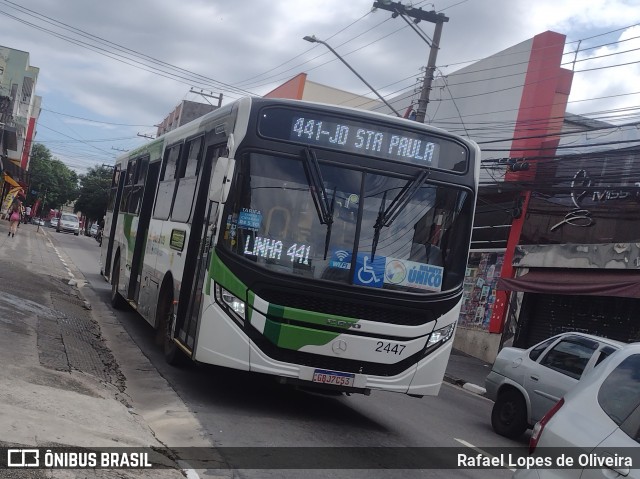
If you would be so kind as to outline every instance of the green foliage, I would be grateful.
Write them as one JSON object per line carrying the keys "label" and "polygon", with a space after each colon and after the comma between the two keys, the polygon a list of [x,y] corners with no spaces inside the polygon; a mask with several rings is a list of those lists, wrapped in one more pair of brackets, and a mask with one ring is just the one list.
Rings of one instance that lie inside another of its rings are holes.
{"label": "green foliage", "polygon": [[111,184],[113,173],[113,168],[106,166],[96,166],[88,170],[87,174],[80,176],[80,188],[78,197],[74,207],[75,211],[80,211],[90,220],[85,223],[88,224],[96,220],[100,220],[106,213],[109,190]]}
{"label": "green foliage", "polygon": [[[31,176],[30,189],[27,196],[27,202],[31,204],[39,197],[44,203],[41,211],[46,213],[50,209],[59,209],[65,204],[77,197],[78,191],[78,175],[61,161],[53,156],[48,148],[42,144],[36,143],[33,147],[29,167],[29,171]],[[30,191],[37,191],[35,195]]]}

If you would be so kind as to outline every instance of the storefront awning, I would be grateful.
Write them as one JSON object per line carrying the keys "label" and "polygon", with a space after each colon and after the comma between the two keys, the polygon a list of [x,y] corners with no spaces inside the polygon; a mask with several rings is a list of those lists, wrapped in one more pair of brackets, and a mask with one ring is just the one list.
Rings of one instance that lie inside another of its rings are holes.
{"label": "storefront awning", "polygon": [[499,278],[497,285],[498,290],[566,295],[584,295],[640,298],[640,271],[618,270],[586,269],[579,270],[547,268],[532,270],[517,278]]}
{"label": "storefront awning", "polygon": [[4,169],[4,173],[12,178],[16,182],[20,184],[20,186],[27,187],[29,183],[29,173],[8,159],[3,159]]}

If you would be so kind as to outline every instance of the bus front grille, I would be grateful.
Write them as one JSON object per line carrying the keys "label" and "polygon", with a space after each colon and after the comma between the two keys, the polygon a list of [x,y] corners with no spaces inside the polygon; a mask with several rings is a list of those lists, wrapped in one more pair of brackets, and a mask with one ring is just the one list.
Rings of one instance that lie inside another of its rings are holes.
{"label": "bus front grille", "polygon": [[413,326],[424,324],[434,320],[435,316],[431,311],[424,309],[409,309],[396,307],[392,308],[376,303],[370,303],[350,301],[334,297],[316,296],[304,292],[290,291],[282,291],[264,288],[255,292],[264,300],[276,305],[327,314],[384,323]]}

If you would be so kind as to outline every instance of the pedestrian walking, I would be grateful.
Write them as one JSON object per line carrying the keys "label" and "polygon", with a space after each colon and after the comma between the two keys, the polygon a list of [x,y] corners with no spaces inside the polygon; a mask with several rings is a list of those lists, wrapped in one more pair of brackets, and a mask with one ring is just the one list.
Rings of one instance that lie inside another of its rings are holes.
{"label": "pedestrian walking", "polygon": [[10,222],[10,229],[8,235],[14,237],[19,223],[21,218],[21,204],[18,202],[14,202],[10,209],[10,214],[9,218]]}

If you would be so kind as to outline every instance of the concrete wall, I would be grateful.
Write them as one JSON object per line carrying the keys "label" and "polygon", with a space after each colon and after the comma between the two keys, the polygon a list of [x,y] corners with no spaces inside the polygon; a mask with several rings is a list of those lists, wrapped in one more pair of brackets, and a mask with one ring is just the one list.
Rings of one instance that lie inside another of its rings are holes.
{"label": "concrete wall", "polygon": [[[494,130],[487,130],[487,124],[501,124],[506,126],[500,131],[500,137],[508,139],[502,142],[492,143],[491,149],[509,149],[518,114],[533,43],[533,38],[523,42],[447,75],[443,77],[438,73],[433,81],[428,103],[425,122],[468,137],[476,141],[497,140]],[[392,99],[391,103],[401,112],[413,104],[415,109],[419,97],[419,93],[409,92]],[[492,152],[483,153],[483,159],[495,156]]]}
{"label": "concrete wall", "polygon": [[488,363],[494,362],[500,347],[501,335],[475,329],[469,329],[462,327],[458,327],[454,339],[453,347]]}
{"label": "concrete wall", "polygon": [[328,104],[345,106],[367,110],[380,108],[383,103],[379,101],[363,96],[307,80],[307,74],[301,73],[276,88],[263,96],[266,98],[280,98],[295,99]]}
{"label": "concrete wall", "polygon": [[302,98],[304,100],[337,105],[345,106],[367,110],[377,108],[383,104],[379,101],[338,89],[334,88],[307,80],[305,84],[304,90]]}

